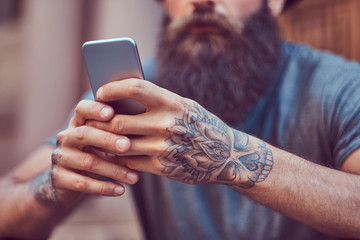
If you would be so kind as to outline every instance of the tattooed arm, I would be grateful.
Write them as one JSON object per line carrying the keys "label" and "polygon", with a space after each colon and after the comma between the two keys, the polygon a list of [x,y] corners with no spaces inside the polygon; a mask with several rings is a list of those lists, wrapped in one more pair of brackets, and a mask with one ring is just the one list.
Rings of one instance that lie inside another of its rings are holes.
{"label": "tattooed arm", "polygon": [[[106,148],[119,153],[129,148],[129,142],[126,137],[110,134],[106,134],[100,130],[84,126],[85,120],[90,119],[101,121],[108,121],[113,115],[113,110],[103,104],[84,100],[79,103],[67,129],[57,135],[57,148],[46,146],[42,147],[13,170],[0,179],[0,237],[12,237],[24,239],[46,239],[51,232],[54,226],[60,222],[87,194],[97,194],[107,196],[121,196],[124,192],[124,188],[119,182],[133,184],[138,181],[138,174],[120,165],[113,160],[107,159],[106,155],[96,149]],[[116,182],[102,181],[101,176],[109,177],[118,181]]]}
{"label": "tattooed arm", "polygon": [[48,167],[49,169],[51,153],[54,147],[48,146],[43,146],[32,154],[13,170],[0,178],[0,204],[1,208],[0,229],[0,237],[9,237],[25,239],[45,239],[50,233],[52,229],[66,214],[68,209],[58,207],[55,200],[54,193],[50,186],[49,175]]}
{"label": "tattooed arm", "polygon": [[106,85],[98,90],[97,99],[103,101],[108,101],[125,98],[133,98],[147,105],[147,112],[136,116],[117,115],[108,122],[89,121],[87,125],[115,133],[132,136],[130,150],[124,153],[118,153],[120,161],[131,169],[148,172],[190,184],[225,184],[230,186],[260,203],[327,234],[342,237],[360,237],[359,207],[360,203],[360,176],[339,171],[320,166],[278,149],[261,140],[236,130],[232,129],[215,116],[191,100],[183,98],[166,90],[147,82],[134,79],[128,79]]}

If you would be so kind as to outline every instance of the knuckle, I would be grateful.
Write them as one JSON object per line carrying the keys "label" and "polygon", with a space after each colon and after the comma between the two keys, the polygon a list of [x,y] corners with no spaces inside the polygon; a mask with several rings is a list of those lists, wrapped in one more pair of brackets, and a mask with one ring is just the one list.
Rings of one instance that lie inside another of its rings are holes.
{"label": "knuckle", "polygon": [[56,137],[56,146],[58,147],[62,146],[65,136],[65,131],[62,131],[58,133]]}
{"label": "knuckle", "polygon": [[156,159],[154,158],[152,162],[152,164],[156,172],[163,172],[164,170],[164,166],[156,157]]}
{"label": "knuckle", "polygon": [[106,147],[107,146],[112,146],[113,144],[113,135],[109,133],[105,133],[102,138],[102,140]]}
{"label": "knuckle", "polygon": [[149,150],[152,154],[152,156],[159,156],[163,154],[164,154],[165,149],[167,148],[166,143],[161,139],[163,138],[156,138],[151,140],[153,141],[151,142],[155,143],[148,146]]}
{"label": "knuckle", "polygon": [[157,132],[158,134],[158,136],[163,136],[161,137],[168,136],[169,132],[169,131],[174,125],[174,120],[175,122],[173,115],[168,115],[170,116],[165,116],[163,117],[157,122],[152,126],[153,130]]}
{"label": "knuckle", "polygon": [[123,166],[124,166],[129,169],[134,169],[135,166],[134,165],[132,160],[128,158],[124,159],[122,161]]}
{"label": "knuckle", "polygon": [[168,115],[164,117],[163,117],[161,121],[160,120],[157,127],[160,128],[157,130],[166,130],[171,127],[173,126],[174,118],[173,116]]}
{"label": "knuckle", "polygon": [[56,181],[57,181],[59,173],[59,170],[57,166],[53,165],[51,168],[50,172],[50,176],[53,183],[54,185]]}
{"label": "knuckle", "polygon": [[132,96],[136,96],[141,94],[142,93],[144,88],[145,88],[145,84],[143,80],[136,79],[132,79],[129,84],[129,92]]}
{"label": "knuckle", "polygon": [[87,102],[87,100],[81,100],[77,105],[74,111],[75,115],[80,114],[81,114],[82,110],[85,106]]}
{"label": "knuckle", "polygon": [[76,139],[80,141],[84,140],[85,136],[86,135],[88,131],[88,127],[86,126],[81,126],[77,128],[76,127],[74,134],[76,135],[74,135]]}
{"label": "knuckle", "polygon": [[82,99],[82,101],[81,99],[76,107],[76,109],[80,110],[88,105],[90,101],[86,99]]}
{"label": "knuckle", "polygon": [[114,127],[116,129],[112,129],[116,132],[121,132],[124,128],[125,123],[124,119],[117,117],[119,118],[114,119],[115,122]]}
{"label": "knuckle", "polygon": [[62,159],[62,155],[60,150],[61,149],[57,148],[52,152],[51,157],[52,166],[53,165],[57,165],[60,161]]}
{"label": "knuckle", "polygon": [[88,189],[87,182],[82,178],[78,178],[78,180],[77,178],[75,182],[74,180],[74,189],[76,189],[78,191],[84,192]]}
{"label": "knuckle", "polygon": [[98,191],[98,194],[105,195],[111,195],[112,191],[108,185],[107,183],[103,182],[101,183],[100,183]]}
{"label": "knuckle", "polygon": [[80,165],[82,169],[87,170],[92,170],[96,169],[97,164],[98,166],[98,161],[95,157],[90,154],[83,154],[80,160]]}
{"label": "knuckle", "polygon": [[183,112],[183,110],[185,103],[185,99],[179,96],[172,96],[167,99],[167,103],[170,108],[171,111],[176,112]]}
{"label": "knuckle", "polygon": [[115,179],[119,179],[120,176],[120,178],[123,177],[125,175],[125,171],[123,171],[123,169],[119,167],[114,167],[113,170],[113,176]]}

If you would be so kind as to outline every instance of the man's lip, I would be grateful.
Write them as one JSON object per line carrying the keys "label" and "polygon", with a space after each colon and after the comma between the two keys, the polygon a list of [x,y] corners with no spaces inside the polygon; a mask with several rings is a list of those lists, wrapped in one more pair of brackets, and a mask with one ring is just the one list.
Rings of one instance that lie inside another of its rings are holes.
{"label": "man's lip", "polygon": [[191,31],[196,33],[207,32],[218,32],[220,31],[218,27],[214,25],[202,23],[198,23],[194,24],[191,28]]}

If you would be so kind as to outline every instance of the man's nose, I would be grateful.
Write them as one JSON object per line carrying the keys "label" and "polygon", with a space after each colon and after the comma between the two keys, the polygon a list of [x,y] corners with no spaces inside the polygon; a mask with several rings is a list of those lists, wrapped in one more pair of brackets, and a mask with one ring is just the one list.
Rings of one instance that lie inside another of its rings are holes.
{"label": "man's nose", "polygon": [[194,12],[203,13],[209,12],[213,12],[214,9],[216,4],[215,5],[215,0],[193,0],[192,3],[194,7]]}

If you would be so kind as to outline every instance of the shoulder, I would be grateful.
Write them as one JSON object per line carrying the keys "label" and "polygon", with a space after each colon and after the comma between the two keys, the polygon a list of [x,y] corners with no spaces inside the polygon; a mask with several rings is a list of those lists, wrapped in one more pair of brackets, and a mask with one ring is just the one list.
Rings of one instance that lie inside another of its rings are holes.
{"label": "shoulder", "polygon": [[346,77],[359,76],[360,70],[360,64],[355,61],[351,61],[347,60],[341,56],[335,54],[328,51],[323,51],[317,50],[309,46],[302,44],[297,44],[286,42],[282,42],[282,59],[281,63],[282,67],[288,71],[293,71],[301,75],[305,74],[310,75],[327,77],[331,78],[340,75]]}
{"label": "shoulder", "polygon": [[360,64],[354,61],[349,61],[342,57],[330,52],[317,50],[305,45],[288,43],[283,43],[283,53],[278,72],[280,80],[280,87],[279,94],[287,100],[293,100],[289,105],[289,101],[284,103],[290,108],[296,109],[296,116],[294,121],[302,121],[302,125],[307,129],[316,129],[312,132],[324,137],[317,142],[329,142],[329,148],[334,159],[332,163],[335,167],[340,167],[346,158],[352,152],[360,146],[360,104]]}
{"label": "shoulder", "polygon": [[358,86],[357,91],[360,92],[360,63],[353,61],[349,61],[342,57],[327,51],[320,51],[306,45],[289,43],[284,42],[282,45],[282,57],[278,69],[278,78],[282,79],[282,83],[286,85],[295,85],[298,87],[304,88],[308,91],[314,91],[317,93],[321,92],[325,94],[327,93],[333,97],[339,94],[339,91],[347,89],[350,87]]}

